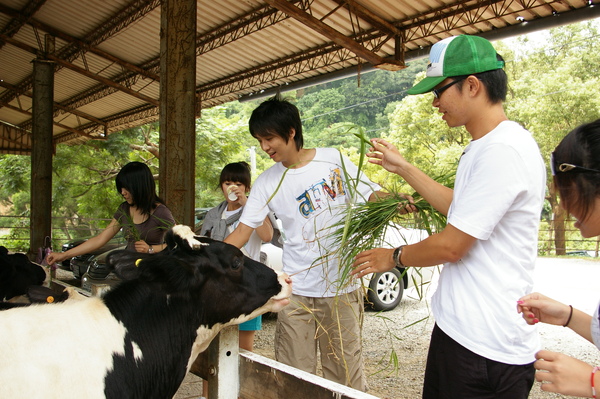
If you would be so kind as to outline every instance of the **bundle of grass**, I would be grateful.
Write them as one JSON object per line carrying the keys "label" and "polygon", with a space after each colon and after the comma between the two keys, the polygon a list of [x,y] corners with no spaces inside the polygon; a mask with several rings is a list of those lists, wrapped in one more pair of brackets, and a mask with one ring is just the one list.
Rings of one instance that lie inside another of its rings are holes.
{"label": "bundle of grass", "polygon": [[[349,176],[344,169],[346,180],[349,184],[349,197],[355,199],[338,212],[344,212],[344,217],[326,233],[328,242],[333,243],[332,248],[340,248],[329,252],[319,260],[324,261],[333,257],[338,258],[339,262],[341,281],[339,286],[343,287],[351,282],[351,266],[356,255],[361,252],[370,249],[385,246],[389,247],[391,243],[385,242],[386,231],[400,226],[426,230],[429,235],[442,230],[446,224],[446,216],[437,211],[418,193],[411,194],[414,201],[413,205],[416,209],[415,213],[410,212],[405,214],[399,212],[408,205],[409,201],[395,188],[387,190],[390,194],[370,202],[363,198],[356,197],[356,188],[360,181],[362,171],[366,161],[366,154],[372,145],[365,134],[364,129],[356,126],[350,126],[348,130],[360,139],[360,151],[358,165],[358,176]],[[436,181],[448,187],[453,187],[455,173],[451,172],[437,177]]]}

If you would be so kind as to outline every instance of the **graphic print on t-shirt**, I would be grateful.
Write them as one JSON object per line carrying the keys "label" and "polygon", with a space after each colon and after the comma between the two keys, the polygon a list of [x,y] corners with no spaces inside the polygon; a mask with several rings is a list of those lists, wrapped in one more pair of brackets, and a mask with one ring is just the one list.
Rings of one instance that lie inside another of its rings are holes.
{"label": "graphic print on t-shirt", "polygon": [[295,199],[299,202],[299,213],[305,218],[309,218],[313,212],[320,209],[326,205],[326,201],[334,201],[338,196],[342,196],[346,195],[341,174],[340,167],[335,168],[330,170],[329,183],[324,178],[314,183],[299,196]]}

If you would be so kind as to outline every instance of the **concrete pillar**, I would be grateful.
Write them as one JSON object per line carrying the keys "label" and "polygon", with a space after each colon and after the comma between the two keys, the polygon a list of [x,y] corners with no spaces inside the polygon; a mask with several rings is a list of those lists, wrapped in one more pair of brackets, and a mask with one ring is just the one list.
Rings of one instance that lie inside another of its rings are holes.
{"label": "concrete pillar", "polygon": [[45,237],[51,237],[52,171],[53,144],[52,140],[53,132],[53,102],[54,80],[54,62],[37,59],[33,61],[33,113],[31,164],[31,191],[30,238],[30,257],[37,252],[38,248],[43,246]]}
{"label": "concrete pillar", "polygon": [[195,185],[195,93],[196,58],[195,48],[196,36],[196,0],[164,0],[161,4],[161,23],[160,106],[160,150],[159,185],[160,195],[171,210],[176,221],[194,227]]}

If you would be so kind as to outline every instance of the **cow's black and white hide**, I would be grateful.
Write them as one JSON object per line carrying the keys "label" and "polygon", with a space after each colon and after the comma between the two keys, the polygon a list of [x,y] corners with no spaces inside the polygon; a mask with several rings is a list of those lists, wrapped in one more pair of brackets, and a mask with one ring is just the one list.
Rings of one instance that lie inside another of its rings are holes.
{"label": "cow's black and white hide", "polygon": [[115,252],[106,260],[125,281],[106,293],[103,298],[92,297],[81,300],[68,300],[60,304],[37,305],[0,312],[0,398],[22,399],[41,398],[81,399],[112,398],[172,398],[197,355],[203,350],[224,326],[240,323],[263,313],[280,311],[289,301],[291,285],[288,277],[246,257],[237,248],[225,243],[194,235],[189,227],[178,225],[167,233],[169,248],[157,254],[139,254],[123,251]]}
{"label": "cow's black and white hide", "polygon": [[46,277],[46,273],[42,267],[31,262],[25,254],[19,253],[10,254],[4,246],[0,246],[0,302],[18,296],[26,294],[29,287],[35,285],[42,285]]}

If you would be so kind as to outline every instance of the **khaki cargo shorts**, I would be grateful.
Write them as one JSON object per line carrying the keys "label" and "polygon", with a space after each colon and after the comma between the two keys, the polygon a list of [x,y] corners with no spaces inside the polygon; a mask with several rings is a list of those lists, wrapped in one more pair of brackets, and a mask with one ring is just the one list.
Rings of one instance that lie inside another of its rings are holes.
{"label": "khaki cargo shorts", "polygon": [[366,379],[363,366],[361,329],[364,313],[363,292],[359,289],[353,292],[335,297],[315,298],[292,295],[290,305],[278,313],[278,318],[275,336],[275,354],[276,360],[307,372],[317,374],[317,354],[319,349],[322,369],[324,378],[346,385],[358,390],[366,391]]}

